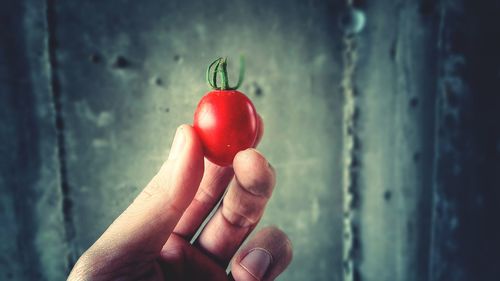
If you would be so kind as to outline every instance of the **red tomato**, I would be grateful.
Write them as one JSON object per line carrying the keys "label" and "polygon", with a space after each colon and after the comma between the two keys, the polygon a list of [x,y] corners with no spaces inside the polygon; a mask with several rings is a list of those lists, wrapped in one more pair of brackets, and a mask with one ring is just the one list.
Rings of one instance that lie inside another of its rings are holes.
{"label": "red tomato", "polygon": [[[204,149],[205,157],[215,164],[222,166],[231,165],[236,154],[240,151],[251,147],[255,147],[261,136],[263,128],[259,117],[254,106],[248,97],[235,89],[241,84],[243,73],[243,63],[240,72],[240,78],[236,87],[229,87],[227,80],[226,59],[220,58],[210,65],[207,71],[207,79],[209,84],[214,90],[207,93],[200,101],[194,115],[194,122],[193,126],[197,133],[202,143]],[[222,86],[218,88],[216,75],[220,73],[222,80]],[[212,66],[214,69],[213,75],[211,75]]]}
{"label": "red tomato", "polygon": [[194,116],[194,127],[200,138],[203,145],[206,158],[217,165],[226,166],[231,164],[235,155],[240,151],[254,146],[256,141],[259,130],[259,123],[256,111],[251,101],[241,92],[234,90],[215,90],[206,94],[199,103]]}

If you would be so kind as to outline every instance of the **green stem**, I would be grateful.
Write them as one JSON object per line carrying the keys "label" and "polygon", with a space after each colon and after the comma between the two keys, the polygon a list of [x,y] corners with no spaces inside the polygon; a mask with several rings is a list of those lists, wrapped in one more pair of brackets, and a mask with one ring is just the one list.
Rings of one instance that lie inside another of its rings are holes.
{"label": "green stem", "polygon": [[[212,89],[217,90],[235,90],[241,86],[244,76],[244,59],[242,55],[240,58],[240,69],[239,78],[237,84],[233,87],[229,87],[229,81],[227,71],[227,58],[223,58],[221,57],[212,62],[207,69],[206,76],[207,82]],[[222,84],[220,88],[217,82],[217,75],[220,74],[221,82]]]}
{"label": "green stem", "polygon": [[221,58],[219,58],[218,62],[215,66],[213,73],[213,81],[212,81],[215,86],[214,89],[219,89],[217,81],[217,75],[219,71],[219,67],[221,62]]}
{"label": "green stem", "polygon": [[221,90],[227,90],[229,87],[227,71],[227,58],[224,58],[220,61],[222,62],[218,65],[220,66],[219,71],[221,75],[221,84],[222,82]]}
{"label": "green stem", "polygon": [[216,69],[217,69],[221,58],[218,58],[218,59],[212,62],[207,69],[206,74],[206,80],[210,87],[214,89],[217,88],[216,83],[215,85],[216,79],[215,80],[216,72],[215,70],[213,78],[212,80],[210,76],[211,73],[211,70],[216,63],[217,63],[217,65]]}

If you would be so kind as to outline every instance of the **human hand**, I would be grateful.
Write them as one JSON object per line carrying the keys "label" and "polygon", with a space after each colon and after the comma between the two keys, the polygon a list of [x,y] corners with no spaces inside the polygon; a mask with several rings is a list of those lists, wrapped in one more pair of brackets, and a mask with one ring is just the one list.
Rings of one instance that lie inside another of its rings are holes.
{"label": "human hand", "polygon": [[[291,242],[283,232],[274,227],[263,228],[238,251],[243,241],[255,227],[263,214],[265,206],[272,193],[275,182],[275,173],[264,157],[254,149],[248,149],[237,154],[233,162],[233,167],[221,167],[204,160],[201,144],[192,126],[184,125],[178,128],[168,159],[149,183],[133,202],[109,227],[102,235],[78,260],[67,280],[176,280],[218,280],[252,281],[273,280],[288,266],[292,258]],[[194,243],[189,243],[198,229],[224,193],[226,187],[229,187],[222,203]],[[227,275],[225,269],[231,262],[231,274]]]}

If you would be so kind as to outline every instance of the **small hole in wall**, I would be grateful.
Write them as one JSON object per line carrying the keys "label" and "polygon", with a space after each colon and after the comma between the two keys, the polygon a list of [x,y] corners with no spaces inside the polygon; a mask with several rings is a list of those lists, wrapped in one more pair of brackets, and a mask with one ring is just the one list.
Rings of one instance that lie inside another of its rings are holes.
{"label": "small hole in wall", "polygon": [[360,201],[359,194],[357,192],[353,191],[353,190],[351,187],[350,193],[351,197],[350,208],[353,209],[357,209],[359,206],[359,199]]}
{"label": "small hole in wall", "polygon": [[130,67],[131,64],[129,60],[122,56],[118,56],[114,62],[113,65],[113,67],[118,68],[125,68]]}
{"label": "small hole in wall", "polygon": [[152,83],[153,81],[153,84],[160,87],[164,86],[164,82],[162,78],[158,77],[154,77]]}
{"label": "small hole in wall", "polygon": [[415,108],[419,105],[419,101],[417,97],[413,97],[412,99],[411,97],[410,104],[409,102],[411,108]]}
{"label": "small hole in wall", "polygon": [[252,94],[258,97],[261,97],[263,95],[263,91],[259,84],[257,82],[253,82],[251,85],[251,89],[250,90]]}
{"label": "small hole in wall", "polygon": [[390,201],[392,197],[392,192],[390,190],[386,190],[383,195],[385,201]]}
{"label": "small hole in wall", "polygon": [[393,43],[390,48],[389,51],[390,58],[393,60],[395,60],[397,55],[397,47],[395,43]]}
{"label": "small hole in wall", "polygon": [[347,134],[349,135],[353,135],[354,133],[353,127],[350,125],[347,127]]}
{"label": "small hole in wall", "polygon": [[360,162],[359,157],[358,157],[355,155],[352,156],[351,164],[351,168],[356,168],[360,166]]}
{"label": "small hole in wall", "polygon": [[97,64],[102,62],[102,56],[100,54],[96,53],[93,53],[89,55],[89,60],[93,63]]}

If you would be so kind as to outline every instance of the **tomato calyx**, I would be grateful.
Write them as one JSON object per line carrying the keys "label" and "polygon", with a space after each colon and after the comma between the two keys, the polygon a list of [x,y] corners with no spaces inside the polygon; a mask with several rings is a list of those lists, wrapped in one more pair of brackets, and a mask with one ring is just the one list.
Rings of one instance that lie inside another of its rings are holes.
{"label": "tomato calyx", "polygon": [[[209,86],[214,90],[234,90],[238,89],[241,85],[243,81],[244,75],[244,60],[243,56],[240,56],[240,69],[238,81],[234,87],[230,87],[229,84],[227,72],[227,58],[220,57],[211,63],[207,69],[206,74],[206,79]],[[219,86],[217,82],[217,76],[220,75],[221,85]]]}

